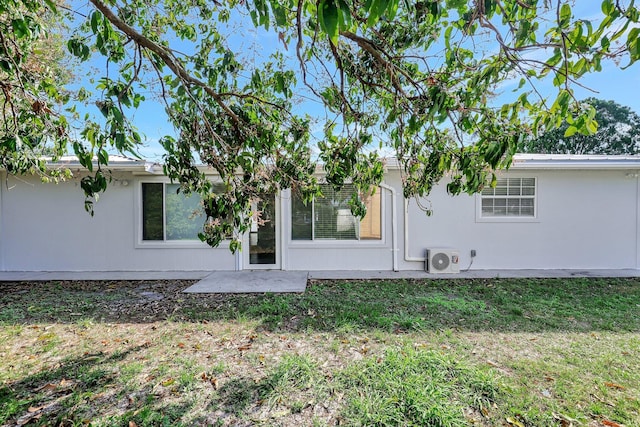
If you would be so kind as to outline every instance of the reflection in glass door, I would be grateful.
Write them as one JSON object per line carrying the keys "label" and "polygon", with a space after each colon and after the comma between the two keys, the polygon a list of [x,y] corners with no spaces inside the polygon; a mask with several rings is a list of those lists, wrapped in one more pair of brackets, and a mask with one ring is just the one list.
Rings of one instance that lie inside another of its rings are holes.
{"label": "reflection in glass door", "polygon": [[278,257],[277,256],[277,224],[275,196],[264,196],[264,199],[258,202],[251,207],[260,214],[253,217],[249,235],[249,263],[252,267],[257,266],[261,266],[273,268],[277,268]]}

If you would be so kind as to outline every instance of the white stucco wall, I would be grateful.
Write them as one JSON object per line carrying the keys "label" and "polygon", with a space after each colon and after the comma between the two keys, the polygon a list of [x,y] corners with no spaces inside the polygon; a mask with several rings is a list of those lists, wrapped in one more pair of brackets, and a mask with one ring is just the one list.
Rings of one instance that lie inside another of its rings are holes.
{"label": "white stucco wall", "polygon": [[1,210],[2,227],[1,254],[4,271],[109,271],[234,270],[236,257],[226,248],[212,249],[203,244],[198,248],[141,248],[136,235],[139,225],[136,206],[138,186],[137,178],[127,173],[118,177],[127,180],[128,186],[112,184],[95,206],[95,214],[93,218],[83,210],[84,197],[78,180],[57,184],[41,184],[37,179],[22,177],[18,179],[9,177],[7,188],[3,189]]}
{"label": "white stucco wall", "polygon": [[[477,219],[478,196],[449,196],[440,184],[428,198],[434,214],[428,218],[411,200],[407,211],[409,252],[405,255],[404,210],[399,171],[390,171],[384,181],[397,190],[397,261],[400,270],[423,269],[425,263],[405,261],[405,257],[423,257],[426,247],[448,247],[460,250],[462,269],[470,264],[470,249],[478,252],[471,269],[632,269],[639,268],[640,255],[637,248],[640,235],[638,224],[639,186],[635,172],[620,170],[518,170],[514,168],[505,175],[537,178],[537,216],[533,221],[515,222],[484,222]],[[140,220],[139,203],[140,180],[165,180],[161,177],[138,176],[122,172],[117,178],[127,180],[128,186],[112,185],[96,205],[94,218],[83,210],[84,199],[78,180],[60,184],[42,184],[35,178],[6,178],[0,191],[0,271],[108,271],[235,270],[237,258],[225,247],[212,249],[203,244],[180,247],[159,244],[143,245],[139,237]],[[284,191],[281,213],[282,268],[288,270],[389,270],[393,268],[392,198],[390,190],[384,190],[382,200],[383,237],[381,241],[291,241],[288,193]]]}
{"label": "white stucco wall", "polygon": [[[613,269],[638,268],[637,242],[638,238],[638,200],[637,179],[624,170],[536,170],[512,170],[502,175],[537,178],[537,217],[530,221],[508,221],[484,222],[478,219],[476,211],[480,196],[464,195],[453,197],[446,194],[444,185],[438,186],[429,197],[434,212],[432,217],[425,216],[415,203],[410,203],[408,213],[410,234],[409,245],[411,256],[423,256],[425,247],[449,247],[459,249],[462,269],[470,264],[470,252],[473,248],[478,252],[471,269]],[[424,268],[421,263],[402,262],[402,268],[409,269]]]}

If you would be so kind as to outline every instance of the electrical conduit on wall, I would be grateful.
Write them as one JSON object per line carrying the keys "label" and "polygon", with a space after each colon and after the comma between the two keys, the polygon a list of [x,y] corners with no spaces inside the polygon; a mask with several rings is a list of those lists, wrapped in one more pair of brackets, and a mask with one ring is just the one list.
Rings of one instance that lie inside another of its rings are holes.
{"label": "electrical conduit on wall", "polygon": [[425,257],[413,257],[409,255],[409,233],[408,220],[409,216],[408,211],[409,206],[409,202],[406,198],[404,201],[404,260],[407,262],[425,262]]}

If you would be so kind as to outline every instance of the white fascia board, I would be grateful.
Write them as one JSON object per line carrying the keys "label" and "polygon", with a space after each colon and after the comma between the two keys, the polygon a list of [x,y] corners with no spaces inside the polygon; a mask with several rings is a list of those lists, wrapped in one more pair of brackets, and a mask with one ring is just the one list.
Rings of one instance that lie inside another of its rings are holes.
{"label": "white fascia board", "polygon": [[[640,156],[600,156],[578,155],[526,155],[516,154],[513,158],[512,164],[507,170],[544,170],[548,169],[563,170],[630,170],[640,169]],[[400,169],[399,162],[394,158],[388,159],[385,167],[389,170]]]}
{"label": "white fascia board", "polygon": [[552,159],[546,160],[523,160],[515,159],[508,170],[544,170],[548,169],[561,170],[619,170],[640,169],[640,159],[623,159],[615,160],[611,159],[595,160],[571,160],[567,159],[563,160],[556,160]]}

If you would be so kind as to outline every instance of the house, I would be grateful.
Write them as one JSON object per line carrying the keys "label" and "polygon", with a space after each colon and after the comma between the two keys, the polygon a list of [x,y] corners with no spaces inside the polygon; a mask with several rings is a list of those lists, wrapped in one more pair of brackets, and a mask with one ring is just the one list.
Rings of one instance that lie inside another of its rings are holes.
{"label": "house", "polygon": [[[0,170],[0,271],[174,271],[270,269],[295,270],[424,270],[426,249],[431,249],[429,267],[435,272],[476,269],[640,269],[640,185],[640,158],[625,156],[516,155],[511,169],[500,173],[497,186],[476,195],[449,196],[441,183],[426,200],[403,200],[399,168],[390,161],[378,193],[369,199],[368,214],[361,222],[353,218],[345,201],[345,192],[326,191],[326,197],[306,206],[287,190],[261,203],[265,224],[255,223],[244,238],[243,251],[233,255],[224,243],[215,250],[195,239],[203,219],[192,216],[199,199],[175,195],[175,184],[171,184],[158,165],[116,157],[109,163],[115,179],[96,205],[94,218],[83,210],[84,197],[79,185],[80,165],[68,163],[77,177],[61,184],[44,184],[36,177],[13,177]],[[433,215],[426,216],[423,206],[432,206]]]}

